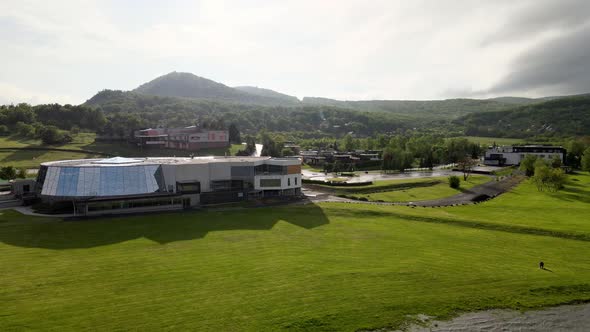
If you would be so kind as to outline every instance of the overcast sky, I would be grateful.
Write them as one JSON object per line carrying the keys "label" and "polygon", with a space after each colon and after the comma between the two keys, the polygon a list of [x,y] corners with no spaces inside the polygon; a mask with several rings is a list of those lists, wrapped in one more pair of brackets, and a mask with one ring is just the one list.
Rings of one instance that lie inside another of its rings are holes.
{"label": "overcast sky", "polygon": [[439,99],[459,97],[488,97],[504,95],[539,96],[590,92],[590,0],[477,1],[473,0],[393,1],[308,1],[304,0],[258,1],[172,1],[138,0],[54,1],[0,0],[0,103],[82,103],[101,89],[129,90],[156,77],[172,71],[190,72],[231,86],[250,85],[268,88],[300,97],[313,96],[352,100],[367,99]]}

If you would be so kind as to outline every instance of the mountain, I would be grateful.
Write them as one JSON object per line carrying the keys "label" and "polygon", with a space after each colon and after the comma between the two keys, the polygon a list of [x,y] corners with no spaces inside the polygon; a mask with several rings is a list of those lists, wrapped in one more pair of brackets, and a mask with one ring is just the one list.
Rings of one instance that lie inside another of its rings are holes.
{"label": "mountain", "polygon": [[470,114],[456,120],[455,124],[465,126],[465,134],[476,136],[511,137],[529,137],[539,135],[554,136],[565,136],[590,135],[590,95],[579,95],[571,97],[564,97],[543,102],[538,102],[530,105],[520,106],[502,112],[486,112]]}
{"label": "mountain", "polygon": [[565,95],[555,96],[551,96],[536,98],[517,97],[509,96],[490,98],[485,100],[497,101],[508,104],[520,105],[537,103],[547,101],[571,97],[581,97],[590,95],[590,94],[586,93],[586,94]]}
{"label": "mountain", "polygon": [[148,95],[167,97],[175,97],[197,99],[205,99],[237,103],[267,105],[297,104],[299,100],[292,100],[279,93],[254,93],[234,88],[229,87],[223,84],[190,73],[172,72],[171,73],[161,76],[136,88],[132,92]]}
{"label": "mountain", "polygon": [[280,93],[273,90],[255,87],[249,86],[238,86],[233,88],[247,93],[265,97],[275,98],[278,99],[282,99],[286,101],[295,103],[299,103],[299,99],[296,97]]}

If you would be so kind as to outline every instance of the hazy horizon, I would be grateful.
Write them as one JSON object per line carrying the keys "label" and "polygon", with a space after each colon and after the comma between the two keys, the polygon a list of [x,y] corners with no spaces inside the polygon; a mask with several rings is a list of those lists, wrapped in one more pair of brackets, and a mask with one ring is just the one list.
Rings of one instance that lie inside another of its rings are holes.
{"label": "hazy horizon", "polygon": [[555,1],[456,1],[450,2],[428,1],[405,2],[401,1],[338,1],[317,3],[309,1],[256,2],[208,1],[87,1],[25,1],[0,3],[0,33],[4,46],[0,56],[0,103],[63,103],[80,104],[102,89],[130,90],[157,77],[173,71],[188,72],[231,86],[256,86],[299,97],[320,97],[345,100],[393,99],[402,100],[433,100],[453,98],[487,98],[503,96],[533,97],[585,93],[590,91],[590,2],[579,0]]}

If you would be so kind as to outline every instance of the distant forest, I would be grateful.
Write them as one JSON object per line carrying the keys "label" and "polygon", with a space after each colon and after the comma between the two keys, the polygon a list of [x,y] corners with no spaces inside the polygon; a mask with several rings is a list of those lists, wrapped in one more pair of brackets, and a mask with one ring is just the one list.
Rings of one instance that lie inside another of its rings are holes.
{"label": "distant forest", "polygon": [[539,136],[551,137],[558,136],[581,136],[590,134],[590,96],[573,96],[552,100],[541,103],[518,107],[506,111],[486,112],[470,114],[452,122],[458,126],[463,127],[466,135],[480,136],[524,138]]}
{"label": "distant forest", "polygon": [[[568,137],[590,135],[590,96],[575,96],[522,105],[502,106],[503,110],[485,111],[489,107],[496,108],[496,100],[491,104],[486,101],[462,100],[427,102],[415,102],[421,107],[413,113],[406,111],[365,111],[338,106],[302,103],[295,106],[265,106],[198,99],[156,96],[130,92],[103,90],[80,106],[51,104],[34,106],[24,104],[0,106],[0,135],[15,134],[40,137],[44,126],[64,131],[92,131],[104,136],[123,138],[130,137],[134,130],[149,127],[199,125],[212,128],[227,128],[232,123],[244,134],[255,135],[262,131],[284,133],[289,137],[300,139],[341,138],[347,135],[358,137],[371,137],[378,134],[395,135],[410,131],[447,137],[466,135],[496,137],[532,138]],[[442,120],[438,113],[448,114]],[[435,105],[443,107],[438,110]]]}

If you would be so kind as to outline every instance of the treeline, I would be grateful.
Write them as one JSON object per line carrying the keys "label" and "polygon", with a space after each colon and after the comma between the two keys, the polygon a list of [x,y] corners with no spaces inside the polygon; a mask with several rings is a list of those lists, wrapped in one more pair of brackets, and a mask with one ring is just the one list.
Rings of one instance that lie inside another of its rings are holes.
{"label": "treeline", "polygon": [[384,112],[410,116],[415,118],[428,119],[450,119],[472,113],[499,111],[509,109],[514,106],[510,103],[494,100],[468,99],[427,100],[423,101],[415,100],[379,100],[357,101],[343,101],[324,98],[304,97],[302,103],[310,105],[324,105],[352,109],[359,111]]}
{"label": "treeline", "polygon": [[107,122],[107,120],[101,110],[95,109],[85,106],[81,106],[50,104],[33,106],[26,104],[19,104],[17,105],[6,105],[0,106],[0,135],[17,135],[28,138],[37,138],[42,140],[46,144],[59,144],[66,143],[72,140],[70,133],[76,133],[82,130],[94,131],[94,132],[102,130]]}
{"label": "treeline", "polygon": [[465,134],[475,136],[502,137],[522,138],[535,137],[556,137],[590,135],[590,96],[576,96],[557,99],[541,103],[518,107],[508,111],[476,113],[468,115],[453,122],[457,125],[465,127]]}

